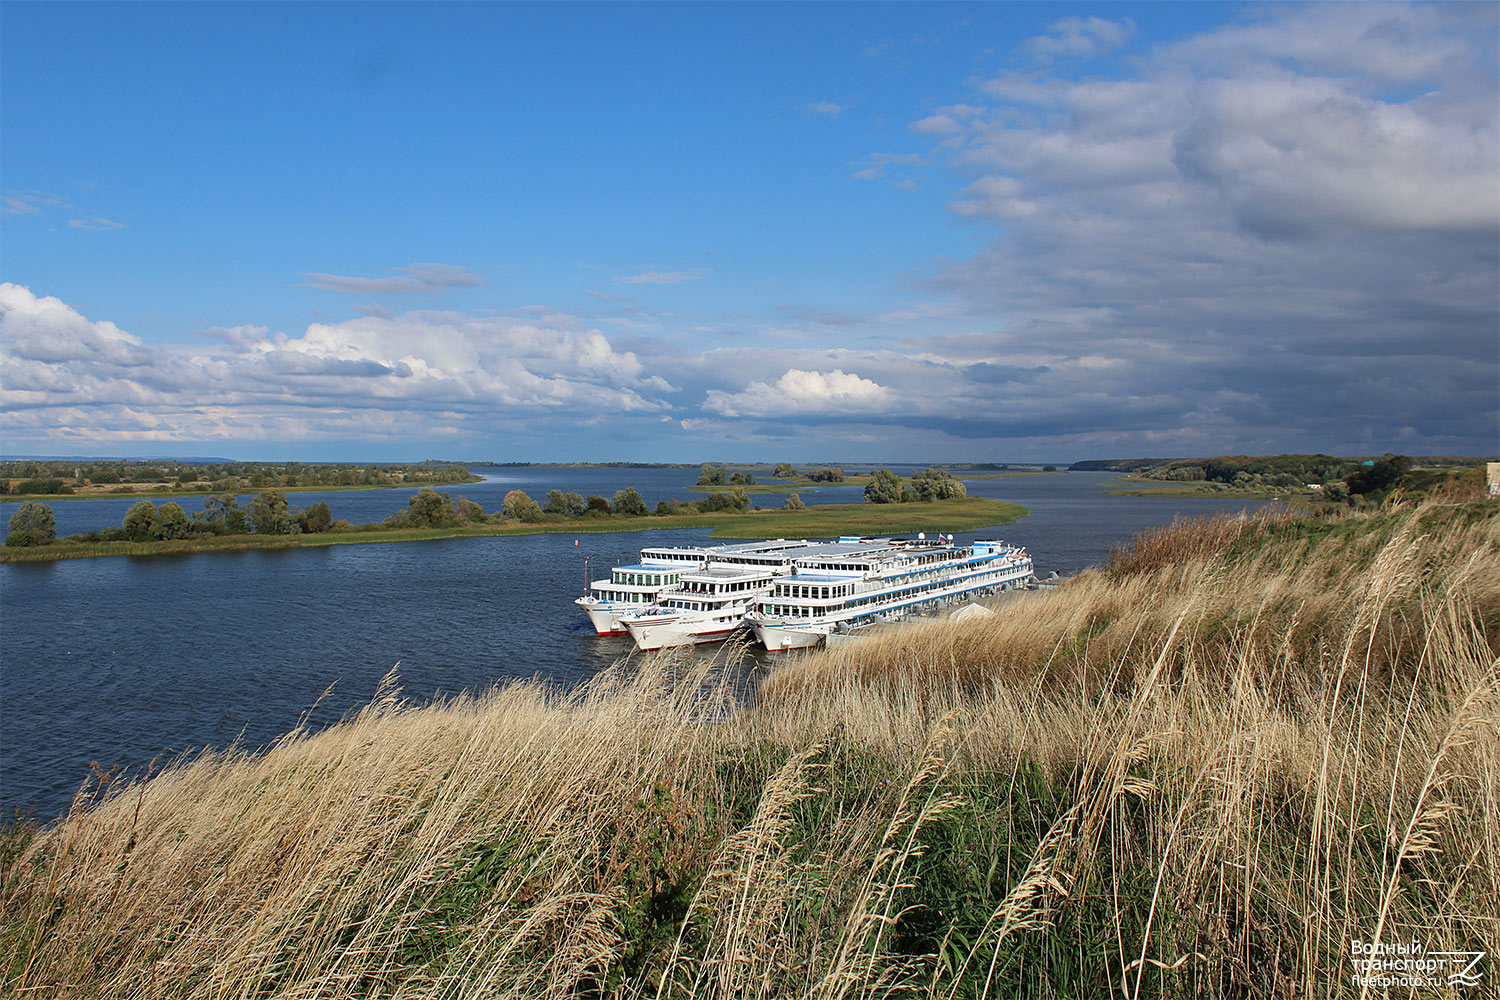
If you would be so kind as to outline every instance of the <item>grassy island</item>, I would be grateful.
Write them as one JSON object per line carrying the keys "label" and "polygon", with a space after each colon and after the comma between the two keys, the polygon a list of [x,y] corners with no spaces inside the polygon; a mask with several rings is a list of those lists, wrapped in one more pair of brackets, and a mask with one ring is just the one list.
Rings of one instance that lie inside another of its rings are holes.
{"label": "grassy island", "polygon": [[709,528],[711,537],[728,539],[778,537],[830,537],[844,534],[885,535],[932,531],[953,532],[1011,523],[1028,513],[1025,507],[996,500],[965,497],[950,500],[883,505],[863,504],[821,505],[796,510],[762,509],[633,516],[615,514],[599,516],[540,515],[536,521],[501,519],[500,523],[467,523],[443,527],[386,527],[378,524],[339,528],[312,534],[230,534],[143,541],[58,541],[40,546],[0,547],[0,562],[37,562],[116,555],[177,555],[201,552],[274,550],[333,545],[551,533],[574,534],[700,528]]}
{"label": "grassy island", "polygon": [[786,661],[743,708],[669,656],[632,660],[572,693],[525,682],[427,707],[403,704],[395,682],[363,711],[324,732],[293,732],[264,752],[220,751],[177,763],[145,782],[81,793],[68,817],[43,830],[13,826],[0,844],[0,979],[15,995],[194,997],[1200,997],[1355,997],[1350,941],[1420,941],[1428,952],[1500,952],[1500,505],[1433,501],[1307,518],[1273,513],[1187,522],[1142,536],[1101,569],[1002,605],[996,617],[926,624]]}

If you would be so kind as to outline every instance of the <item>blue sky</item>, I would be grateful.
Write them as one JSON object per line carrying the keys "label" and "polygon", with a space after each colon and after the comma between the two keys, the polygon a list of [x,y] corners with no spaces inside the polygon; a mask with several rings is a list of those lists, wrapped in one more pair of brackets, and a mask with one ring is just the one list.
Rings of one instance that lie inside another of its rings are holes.
{"label": "blue sky", "polygon": [[1497,444],[1500,176],[1493,5],[892,4],[5,4],[1,37],[0,450],[7,454],[200,454],[309,459],[996,461],[1280,451],[1495,453]]}

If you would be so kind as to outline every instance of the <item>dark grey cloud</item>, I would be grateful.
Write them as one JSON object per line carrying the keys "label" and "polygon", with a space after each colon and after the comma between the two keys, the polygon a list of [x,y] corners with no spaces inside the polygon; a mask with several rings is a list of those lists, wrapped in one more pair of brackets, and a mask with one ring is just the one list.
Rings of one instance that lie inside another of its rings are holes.
{"label": "dark grey cloud", "polygon": [[[1187,39],[1120,67],[1120,78],[1082,82],[1028,72],[1004,73],[982,86],[988,101],[913,129],[942,139],[937,154],[969,177],[954,213],[994,225],[996,238],[982,253],[944,268],[931,282],[992,321],[993,332],[934,341],[933,348],[1023,359],[1030,412],[1019,418],[981,406],[970,419],[921,418],[957,436],[1054,435],[1061,441],[1129,430],[1142,442],[1180,441],[1265,441],[1277,448],[1347,449],[1357,442],[1418,452],[1494,452],[1500,379],[1496,334],[1500,316],[1500,134],[1494,114],[1496,9],[1452,11],[1377,5],[1260,8],[1249,21]],[[984,361],[965,370],[983,381]]]}
{"label": "dark grey cloud", "polygon": [[1029,367],[995,364],[987,362],[978,362],[967,366],[962,371],[971,380],[980,384],[993,385],[1009,383],[1033,383],[1040,376],[1052,370],[1046,365]]}

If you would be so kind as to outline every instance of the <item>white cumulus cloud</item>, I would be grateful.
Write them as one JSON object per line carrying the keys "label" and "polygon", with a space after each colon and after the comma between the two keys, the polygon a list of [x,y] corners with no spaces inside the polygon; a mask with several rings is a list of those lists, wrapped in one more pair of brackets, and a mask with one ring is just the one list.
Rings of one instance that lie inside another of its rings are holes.
{"label": "white cumulus cloud", "polygon": [[707,393],[703,408],[727,417],[768,416],[793,419],[802,415],[835,415],[866,414],[879,411],[890,403],[894,395],[890,389],[872,380],[838,369],[826,373],[792,368],[773,383],[751,382],[743,392],[732,393],[712,389]]}

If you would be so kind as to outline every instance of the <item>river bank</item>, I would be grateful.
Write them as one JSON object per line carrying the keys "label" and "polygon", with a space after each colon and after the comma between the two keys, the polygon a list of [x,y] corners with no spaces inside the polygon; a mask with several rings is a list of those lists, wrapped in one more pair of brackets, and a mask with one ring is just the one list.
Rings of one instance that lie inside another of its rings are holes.
{"label": "river bank", "polygon": [[538,534],[584,534],[708,528],[712,538],[827,537],[848,534],[867,536],[936,531],[952,532],[1008,524],[1028,515],[1026,507],[991,499],[967,497],[952,500],[898,504],[849,504],[808,507],[798,511],[768,508],[737,512],[720,512],[633,517],[620,515],[588,516],[544,515],[536,522],[475,523],[442,528],[398,529],[370,526],[299,535],[222,535],[139,542],[56,542],[44,546],[0,547],[0,563],[40,562],[111,556],[176,556],[199,553],[317,548],[333,545],[406,542]]}

